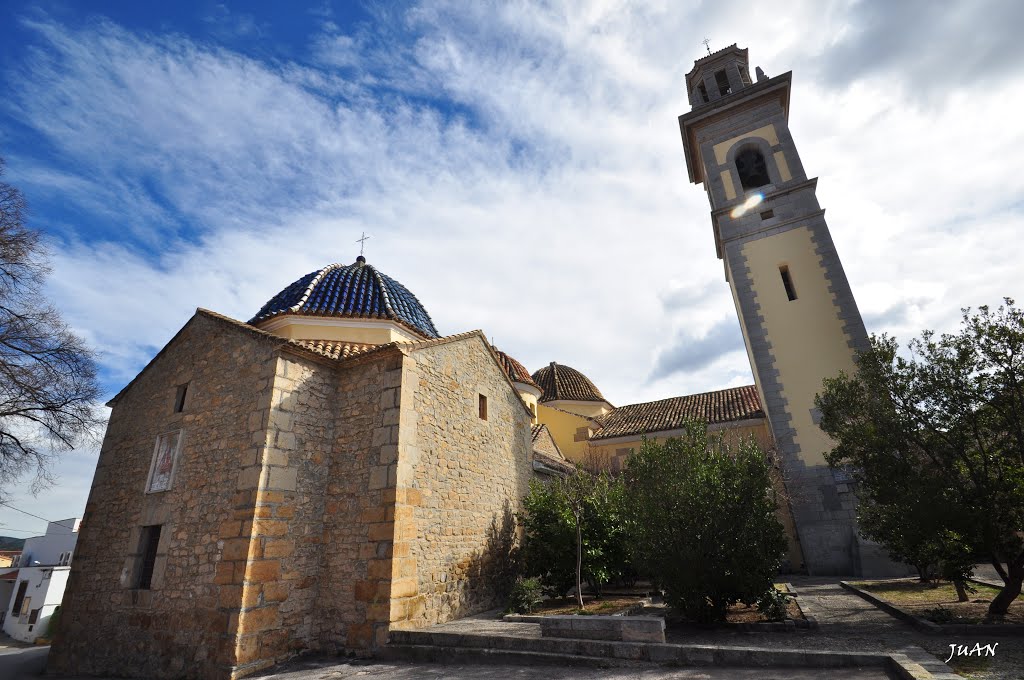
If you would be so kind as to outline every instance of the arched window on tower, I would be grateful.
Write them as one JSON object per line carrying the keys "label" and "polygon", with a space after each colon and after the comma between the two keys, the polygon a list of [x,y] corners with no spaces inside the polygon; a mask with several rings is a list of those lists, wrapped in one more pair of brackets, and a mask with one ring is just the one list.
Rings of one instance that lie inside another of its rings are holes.
{"label": "arched window on tower", "polygon": [[770,179],[763,154],[757,148],[746,148],[736,155],[735,162],[741,185],[744,190],[756,188],[770,183]]}

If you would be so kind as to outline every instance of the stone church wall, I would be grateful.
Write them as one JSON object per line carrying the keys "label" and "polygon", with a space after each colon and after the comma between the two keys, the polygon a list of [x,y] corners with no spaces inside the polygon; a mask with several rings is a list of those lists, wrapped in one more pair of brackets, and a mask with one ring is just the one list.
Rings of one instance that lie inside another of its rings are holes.
{"label": "stone church wall", "polygon": [[[406,499],[396,504],[395,579],[391,612],[393,628],[416,627],[454,619],[502,604],[510,544],[515,533],[514,518],[532,475],[530,428],[531,416],[477,335],[465,339],[428,346],[412,351],[401,390],[402,418],[400,457],[396,478],[398,494]],[[486,397],[486,420],[480,417],[480,396]]]}
{"label": "stone church wall", "polygon": [[329,463],[335,424],[332,414],[336,396],[337,372],[332,364],[282,352],[275,362],[270,396],[263,409],[250,415],[250,428],[263,432],[263,456],[250,477],[239,480],[253,499],[238,508],[240,518],[250,517],[239,538],[229,538],[226,543],[240,543],[238,551],[225,550],[222,566],[233,556],[236,560],[226,600],[241,600],[241,609],[230,625],[236,634],[236,674],[249,674],[303,650],[319,648],[319,620],[315,613],[322,559],[325,502],[324,495],[331,470]]}
{"label": "stone church wall", "polygon": [[[119,397],[110,417],[85,513],[56,640],[49,656],[51,671],[69,674],[125,675],[155,678],[181,677],[200,678],[225,677],[236,652],[227,631],[240,605],[229,586],[218,578],[224,531],[241,533],[246,522],[233,508],[248,501],[238,491],[240,469],[260,456],[263,425],[250,422],[249,414],[264,409],[269,400],[275,341],[199,312]],[[169,491],[145,493],[157,436],[180,428],[184,438]],[[161,525],[151,589],[138,589],[142,526]],[[188,383],[183,411],[174,413],[177,385]]]}
{"label": "stone church wall", "polygon": [[394,549],[395,462],[397,458],[399,411],[396,395],[401,388],[403,356],[397,351],[376,353],[356,362],[347,362],[338,373],[335,401],[331,409],[335,422],[332,448],[328,454],[329,474],[324,493],[323,552],[314,612],[319,624],[320,648],[328,652],[354,651],[368,652],[372,647],[386,642],[390,609],[392,560]]}

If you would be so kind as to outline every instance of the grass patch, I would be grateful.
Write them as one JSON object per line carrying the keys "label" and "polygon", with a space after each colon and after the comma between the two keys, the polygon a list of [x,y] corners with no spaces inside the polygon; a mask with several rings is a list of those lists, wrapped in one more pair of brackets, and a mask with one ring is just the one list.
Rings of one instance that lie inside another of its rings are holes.
{"label": "grass patch", "polygon": [[[992,664],[992,657],[955,657],[947,664],[955,673],[969,677],[984,677],[988,674],[984,672],[989,670]],[[974,675],[979,673],[983,675]]]}
{"label": "grass patch", "polygon": [[[947,581],[923,583],[916,580],[892,580],[888,581],[869,581],[853,582],[854,585],[891,603],[910,613],[936,623],[977,624],[985,622],[989,603],[1000,592],[999,588],[981,584],[970,583],[975,592],[969,592],[970,601],[959,603],[954,585]],[[1024,595],[1011,605],[1003,623],[1024,624]]]}

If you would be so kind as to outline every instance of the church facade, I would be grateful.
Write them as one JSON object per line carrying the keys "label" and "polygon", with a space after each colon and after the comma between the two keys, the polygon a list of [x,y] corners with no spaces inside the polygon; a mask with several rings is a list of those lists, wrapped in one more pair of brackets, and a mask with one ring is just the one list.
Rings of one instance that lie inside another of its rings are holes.
{"label": "church facade", "polygon": [[557,452],[533,456],[532,414],[480,331],[439,338],[425,310],[411,293],[361,259],[352,265],[327,267],[287,287],[247,324],[201,309],[131,383],[111,401],[112,411],[86,511],[79,546],[50,663],[55,672],[164,677],[228,678],[245,675],[304,650],[366,652],[385,642],[389,629],[429,625],[497,606],[513,536],[513,516],[538,465],[549,472]]}
{"label": "church facade", "polygon": [[[665,440],[695,417],[729,437],[750,436],[781,455],[779,516],[789,535],[788,569],[822,573],[864,573],[866,549],[856,536],[853,490],[823,464],[828,442],[814,424],[813,397],[823,378],[848,369],[867,336],[787,127],[789,74],[751,84],[744,51],[733,47],[697,61],[687,79],[694,110],[680,118],[690,176],[709,190],[716,243],[736,302],[756,384],[615,408],[583,373],[556,361],[532,373],[512,357],[491,346],[480,331],[442,337],[416,295],[362,258],[310,272],[275,295],[246,323],[200,309],[115,399],[85,513],[56,640],[50,654],[50,670],[57,673],[216,679],[242,677],[304,651],[369,653],[386,642],[389,631],[446,621],[498,606],[515,534],[514,519],[531,480],[570,473],[575,462],[619,469],[644,437]],[[757,195],[760,205],[748,213],[737,212]]]}

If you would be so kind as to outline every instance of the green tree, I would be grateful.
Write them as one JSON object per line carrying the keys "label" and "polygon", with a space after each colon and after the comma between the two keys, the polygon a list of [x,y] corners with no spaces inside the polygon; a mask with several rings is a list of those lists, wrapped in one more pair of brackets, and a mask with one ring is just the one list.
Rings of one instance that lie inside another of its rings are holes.
{"label": "green tree", "polygon": [[[37,484],[49,481],[49,468],[57,451],[71,449],[84,436],[91,434],[98,423],[94,404],[99,395],[94,357],[83,341],[66,326],[60,315],[43,297],[42,288],[48,267],[39,234],[25,226],[26,202],[20,190],[0,181],[0,489],[25,473],[35,471]],[[0,158],[0,176],[3,171],[3,162]]]}
{"label": "green tree", "polygon": [[664,586],[667,603],[697,621],[723,620],[727,606],[740,601],[752,604],[771,589],[787,545],[784,531],[775,514],[777,507],[772,490],[769,460],[752,439],[731,447],[720,436],[708,437],[706,423],[687,422],[683,435],[660,444],[645,440],[639,451],[628,460],[625,476],[630,509],[637,521],[637,549],[644,568]]}
{"label": "green tree", "polygon": [[[864,515],[893,517],[905,511],[926,531],[933,531],[939,543],[941,571],[962,580],[976,554],[989,560],[1004,581],[1004,589],[991,601],[989,616],[1003,617],[1024,583],[1024,329],[1024,314],[1008,299],[995,312],[983,305],[975,315],[965,308],[960,333],[937,336],[929,330],[909,343],[910,356],[900,356],[895,338],[872,336],[871,348],[858,358],[856,373],[826,380],[816,403],[822,414],[821,427],[837,444],[827,456],[830,464],[848,466],[856,477]],[[876,534],[891,551],[908,556],[909,540],[877,523],[884,530]],[[914,505],[926,502],[934,515]]]}
{"label": "green tree", "polygon": [[522,553],[526,575],[539,577],[546,595],[553,597],[561,597],[572,587],[575,576],[575,532],[568,509],[562,497],[557,493],[553,482],[546,484],[533,480],[530,484],[530,490],[523,502],[523,512],[520,519],[523,529]]}
{"label": "green tree", "polygon": [[582,609],[581,585],[585,581],[594,593],[599,596],[605,584],[622,576],[629,565],[629,556],[627,532],[630,523],[624,514],[625,493],[622,481],[603,472],[593,473],[579,467],[575,473],[545,484],[533,482],[524,503],[522,522],[524,529],[523,551],[527,575],[541,577],[546,593],[552,596],[562,596],[571,587],[576,587],[578,603]]}
{"label": "green tree", "polygon": [[892,559],[914,565],[922,582],[927,582],[937,575],[954,583],[961,601],[968,600],[968,579],[973,575],[974,549],[967,537],[969,530],[948,505],[936,505],[936,499],[941,498],[941,490],[930,490],[922,477],[916,476],[899,485],[905,493],[898,503],[877,504],[870,496],[862,497],[858,512],[859,527],[863,535],[885,546]]}

